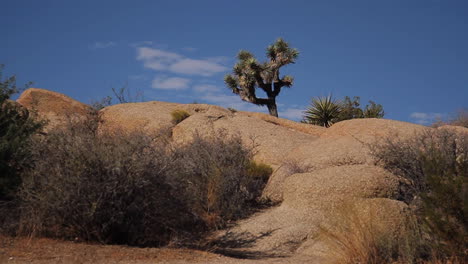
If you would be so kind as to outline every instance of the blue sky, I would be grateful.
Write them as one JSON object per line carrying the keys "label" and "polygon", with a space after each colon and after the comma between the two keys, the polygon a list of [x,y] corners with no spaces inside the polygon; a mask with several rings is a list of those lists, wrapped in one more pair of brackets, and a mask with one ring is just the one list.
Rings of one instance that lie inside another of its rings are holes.
{"label": "blue sky", "polygon": [[265,47],[281,36],[300,52],[297,63],[284,68],[281,73],[295,76],[293,88],[283,90],[277,99],[280,117],[298,120],[312,97],[332,94],[339,99],[345,96],[360,96],[362,105],[371,100],[384,105],[386,118],[425,124],[430,123],[434,117],[448,115],[468,106],[468,0],[386,0],[248,1],[199,0],[191,1],[69,0],[3,0],[0,5],[1,12],[0,21],[0,63],[6,65],[4,75],[16,74],[20,84],[33,80],[34,86],[60,92],[86,103],[111,94],[111,88],[128,84],[129,91],[143,91],[144,99],[188,103],[194,102],[215,104],[250,111],[263,111],[267,110],[243,102],[224,85],[223,76],[231,71],[237,52],[242,49],[252,51],[260,61],[265,59]]}

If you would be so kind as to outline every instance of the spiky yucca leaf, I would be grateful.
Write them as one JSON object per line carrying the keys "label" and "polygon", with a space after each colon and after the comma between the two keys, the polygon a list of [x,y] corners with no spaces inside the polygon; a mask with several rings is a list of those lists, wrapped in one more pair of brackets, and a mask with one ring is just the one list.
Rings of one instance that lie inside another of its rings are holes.
{"label": "spiky yucca leaf", "polygon": [[237,58],[241,61],[245,61],[251,58],[254,58],[253,54],[252,54],[248,51],[244,50],[240,50],[237,56]]}
{"label": "spiky yucca leaf", "polygon": [[226,76],[225,74],[224,80],[225,82],[228,86],[230,88],[234,91],[238,89],[238,83],[237,79],[232,76],[233,75],[228,74]]}
{"label": "spiky yucca leaf", "polygon": [[285,84],[286,87],[290,88],[292,85],[294,81],[294,78],[291,76],[287,75],[283,77],[282,80]]}
{"label": "spiky yucca leaf", "polygon": [[311,124],[318,125],[326,127],[329,127],[336,122],[337,122],[341,108],[339,102],[335,101],[330,94],[330,96],[322,97],[312,98],[311,106],[304,112],[303,122]]}
{"label": "spiky yucca leaf", "polygon": [[273,61],[280,61],[280,65],[285,65],[290,63],[294,63],[297,58],[299,54],[299,50],[292,48],[290,48],[288,43],[286,42],[281,38],[280,38],[276,40],[276,42],[269,46],[268,46],[266,54],[268,58],[269,58]]}

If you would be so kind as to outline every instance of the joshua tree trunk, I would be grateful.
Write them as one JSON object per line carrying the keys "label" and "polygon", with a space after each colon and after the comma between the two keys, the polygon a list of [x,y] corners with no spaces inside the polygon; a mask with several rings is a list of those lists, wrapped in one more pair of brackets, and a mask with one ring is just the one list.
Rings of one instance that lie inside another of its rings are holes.
{"label": "joshua tree trunk", "polygon": [[276,104],[276,98],[274,97],[273,97],[269,98],[269,100],[270,101],[267,105],[269,112],[269,114],[273,116],[278,117],[277,105]]}

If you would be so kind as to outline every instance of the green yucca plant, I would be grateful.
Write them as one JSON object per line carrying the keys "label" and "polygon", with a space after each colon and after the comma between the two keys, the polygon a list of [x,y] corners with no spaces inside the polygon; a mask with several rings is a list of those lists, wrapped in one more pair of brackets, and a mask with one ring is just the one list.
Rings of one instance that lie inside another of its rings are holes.
{"label": "green yucca plant", "polygon": [[311,106],[304,112],[304,117],[302,121],[303,123],[307,123],[327,127],[329,127],[336,122],[339,121],[339,117],[341,110],[340,103],[333,99],[331,95],[329,96],[312,98]]}

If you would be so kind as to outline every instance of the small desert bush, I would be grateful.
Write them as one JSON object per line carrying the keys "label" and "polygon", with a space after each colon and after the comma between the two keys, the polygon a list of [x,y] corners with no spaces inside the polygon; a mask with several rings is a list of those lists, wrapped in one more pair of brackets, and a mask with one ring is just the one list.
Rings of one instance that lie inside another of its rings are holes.
{"label": "small desert bush", "polygon": [[289,159],[282,162],[281,167],[281,168],[287,176],[299,173],[303,173],[312,171],[316,169],[315,167],[297,159]]}
{"label": "small desert bush", "polygon": [[37,143],[34,152],[34,168],[25,174],[21,194],[21,233],[68,239],[76,238],[87,241],[97,241],[103,243],[122,243],[132,245],[159,245],[167,243],[174,236],[180,236],[203,228],[203,222],[191,213],[190,209],[173,192],[173,188],[166,182],[171,166],[171,156],[166,153],[165,142],[155,142],[151,137],[137,133],[128,134],[118,133],[98,135],[81,124],[65,130],[51,132]]}
{"label": "small desert bush", "polygon": [[229,107],[227,108],[231,113],[235,113],[239,111],[238,110],[234,108]]}
{"label": "small desert bush", "polygon": [[203,237],[206,232],[225,225],[228,221],[247,216],[267,179],[265,168],[253,169],[251,149],[244,147],[238,137],[228,137],[223,134],[215,134],[210,137],[195,136],[193,143],[183,146],[175,146],[165,137],[160,135],[152,136],[137,132],[127,133],[120,131],[102,133],[86,122],[70,122],[69,127],[50,131],[47,136],[38,139],[33,150],[33,167],[23,175],[23,183],[20,194],[20,233],[67,239],[76,239],[111,244],[124,244],[142,246],[158,246],[173,243],[191,244]]}
{"label": "small desert bush", "polygon": [[250,213],[262,191],[272,171],[268,165],[258,164],[252,161],[252,149],[244,147],[239,137],[228,136],[224,131],[220,131],[215,134],[208,136],[194,135],[194,140],[189,144],[178,148],[175,152],[177,159],[177,173],[170,179],[177,182],[177,187],[186,190],[184,200],[188,201],[191,208],[208,223],[209,227],[217,229],[225,226],[227,222],[244,217]]}
{"label": "small desert bush", "polygon": [[348,264],[361,263],[365,264],[416,263],[418,254],[426,248],[421,239],[420,230],[416,219],[409,214],[401,214],[406,219],[400,223],[396,223],[385,222],[384,216],[378,214],[376,209],[370,208],[363,210],[350,202],[339,208],[330,215],[331,224],[326,226],[320,226],[319,237],[324,244],[334,263],[341,264]]}
{"label": "small desert bush", "polygon": [[437,120],[434,124],[433,122],[432,127],[438,127],[446,125],[461,126],[467,128],[468,128],[468,109],[459,109],[456,114],[446,120]]}
{"label": "small desert bush", "polygon": [[181,122],[190,116],[190,115],[187,111],[183,110],[175,110],[171,112],[172,122],[175,124],[177,124]]}
{"label": "small desert bush", "polygon": [[397,139],[390,139],[373,147],[373,152],[377,159],[379,164],[391,172],[402,178],[402,195],[401,199],[408,203],[415,208],[416,212],[428,238],[432,244],[432,253],[439,258],[456,258],[468,262],[468,239],[468,206],[468,137],[464,134],[444,129],[430,129],[413,137],[405,140]]}

